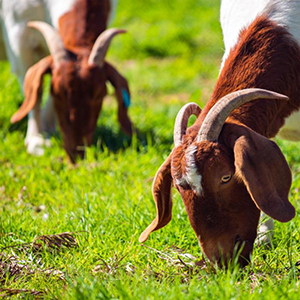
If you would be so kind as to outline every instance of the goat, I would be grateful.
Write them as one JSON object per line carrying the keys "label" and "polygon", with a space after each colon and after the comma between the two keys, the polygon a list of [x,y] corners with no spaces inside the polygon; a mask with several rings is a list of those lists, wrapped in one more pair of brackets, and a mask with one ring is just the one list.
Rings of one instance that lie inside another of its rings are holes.
{"label": "goat", "polygon": [[[12,123],[18,122],[29,113],[28,127],[25,142],[28,153],[42,155],[44,151],[43,146],[48,143],[41,134],[43,131],[52,133],[55,129],[55,114],[58,120],[64,141],[64,147],[72,162],[79,156],[83,157],[83,146],[91,144],[97,121],[102,105],[103,99],[107,93],[106,82],[110,81],[115,89],[118,102],[118,118],[124,132],[131,135],[132,131],[132,125],[127,113],[130,102],[130,94],[127,81],[112,65],[104,60],[111,41],[114,36],[126,32],[122,29],[105,29],[115,7],[115,0],[59,0],[35,1],[1,0],[0,5],[0,12],[3,36],[6,52],[13,71],[17,74],[20,83],[24,90],[25,99],[21,107],[11,118]],[[51,74],[51,94],[43,110],[40,114],[40,107],[43,84],[43,78],[46,73]],[[50,55],[44,57],[50,50]]]}
{"label": "goat", "polygon": [[[244,1],[223,0],[221,8],[221,20],[226,49],[219,76],[212,95],[202,111],[196,103],[188,103],[181,109],[176,118],[174,130],[174,148],[169,156],[156,173],[152,189],[157,212],[156,218],[140,236],[139,241],[144,242],[152,232],[165,226],[171,221],[172,213],[171,185],[174,185],[182,197],[191,225],[195,232],[204,253],[210,261],[222,265],[227,265],[238,252],[238,263],[243,266],[249,262],[257,232],[260,211],[281,222],[287,222],[295,216],[295,209],[287,198],[291,185],[291,173],[288,165],[278,146],[270,139],[278,134],[283,137],[300,141],[300,20],[298,16],[300,9],[300,1],[260,1]],[[195,123],[187,129],[188,118],[193,114],[197,116]]]}

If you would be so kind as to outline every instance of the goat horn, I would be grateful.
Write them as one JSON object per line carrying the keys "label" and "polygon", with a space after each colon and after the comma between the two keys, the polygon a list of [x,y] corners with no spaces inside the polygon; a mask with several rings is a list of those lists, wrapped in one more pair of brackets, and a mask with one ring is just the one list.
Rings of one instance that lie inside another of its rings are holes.
{"label": "goat horn", "polygon": [[197,142],[206,141],[217,141],[223,126],[227,118],[231,113],[234,110],[240,106],[248,102],[259,99],[266,99],[283,100],[287,101],[290,99],[288,97],[278,93],[262,89],[252,88],[234,92],[227,95],[220,99],[210,110],[205,118],[199,131],[197,138]]}
{"label": "goat horn", "polygon": [[127,32],[124,30],[112,28],[106,30],[100,34],[95,42],[90,54],[88,61],[89,66],[90,65],[99,65],[101,68],[104,64],[104,60],[112,39],[115,35]]}
{"label": "goat horn", "polygon": [[38,21],[34,21],[32,22],[28,22],[28,27],[37,29],[38,30],[42,33],[45,39],[49,49],[51,55],[52,55],[54,62],[55,65],[59,64],[61,61],[68,60],[69,57],[67,52],[65,48],[64,47],[64,43],[57,30],[50,25],[44,22]]}
{"label": "goat horn", "polygon": [[189,117],[194,114],[197,118],[201,112],[201,108],[195,103],[191,102],[192,103],[188,103],[181,108],[177,115],[174,128],[174,141],[175,147],[177,147],[182,143],[182,139],[183,135],[185,135],[189,118]]}

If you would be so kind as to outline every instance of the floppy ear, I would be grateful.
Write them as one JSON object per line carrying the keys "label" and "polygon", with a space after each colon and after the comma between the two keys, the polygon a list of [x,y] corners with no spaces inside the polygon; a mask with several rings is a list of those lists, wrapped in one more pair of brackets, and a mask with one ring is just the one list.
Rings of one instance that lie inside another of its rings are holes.
{"label": "floppy ear", "polygon": [[295,215],[295,209],[288,200],[288,196],[291,185],[291,173],[288,165],[284,157],[276,143],[249,129],[246,134],[241,136],[236,140],[233,148],[235,160],[236,173],[243,181],[250,195],[258,208],[271,217],[281,222],[286,222],[292,219]]}
{"label": "floppy ear", "polygon": [[131,122],[127,113],[128,108],[130,105],[130,101],[131,101],[129,88],[127,80],[111,65],[109,63],[105,62],[105,67],[108,80],[109,80],[115,89],[116,95],[118,102],[118,119],[122,128],[122,130],[126,133],[130,135],[132,134],[132,126]]}
{"label": "floppy ear", "polygon": [[51,68],[53,61],[52,56],[47,56],[31,67],[28,70],[25,76],[24,85],[24,91],[25,99],[23,103],[19,109],[11,118],[11,124],[19,121],[26,116],[40,99],[42,89],[43,77],[46,73],[51,73]]}
{"label": "floppy ear", "polygon": [[161,166],[157,172],[153,182],[152,188],[152,192],[153,196],[156,206],[157,213],[156,217],[148,227],[144,231],[139,238],[139,242],[143,242],[146,241],[150,234],[150,233],[163,227],[167,225],[170,221],[172,217],[172,202],[171,189],[172,185],[171,166],[171,162],[172,152],[165,162]]}

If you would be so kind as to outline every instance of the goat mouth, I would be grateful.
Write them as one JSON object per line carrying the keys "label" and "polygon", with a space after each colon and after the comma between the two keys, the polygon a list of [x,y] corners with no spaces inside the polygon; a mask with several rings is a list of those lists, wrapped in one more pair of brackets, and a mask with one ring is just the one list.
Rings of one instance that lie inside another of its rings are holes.
{"label": "goat mouth", "polygon": [[216,263],[220,268],[227,268],[236,264],[237,264],[242,268],[246,266],[250,263],[250,257],[253,249],[253,245],[250,241],[242,239],[239,235],[237,235],[234,240],[234,242],[232,250],[219,255],[212,260],[210,260],[212,264]]}
{"label": "goat mouth", "polygon": [[240,235],[236,235],[235,238],[234,243],[235,245],[241,243],[242,241],[242,237],[241,239]]}
{"label": "goat mouth", "polygon": [[66,151],[69,157],[70,161],[74,164],[75,164],[77,159],[84,159],[85,157],[85,147],[78,147],[75,149],[66,149]]}
{"label": "goat mouth", "polygon": [[253,243],[250,242],[252,241],[242,239],[238,234],[235,238],[234,245],[234,251],[233,255],[237,255],[238,257],[238,262],[242,268],[243,267],[244,267],[250,263],[250,256],[252,252],[253,248]]}
{"label": "goat mouth", "polygon": [[247,266],[250,262],[250,253],[249,253],[245,255],[240,254],[237,259],[237,260],[233,257],[227,257],[227,259],[225,259],[222,257],[221,257],[214,261],[211,261],[212,264],[216,264],[221,268],[229,268],[230,266],[234,266],[236,263],[239,267],[243,268]]}

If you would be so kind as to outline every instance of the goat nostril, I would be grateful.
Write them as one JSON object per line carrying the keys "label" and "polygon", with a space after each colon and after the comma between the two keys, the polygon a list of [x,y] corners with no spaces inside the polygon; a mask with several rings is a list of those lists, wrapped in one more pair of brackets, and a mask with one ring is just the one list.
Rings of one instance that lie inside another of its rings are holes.
{"label": "goat nostril", "polygon": [[240,236],[238,235],[236,235],[235,240],[235,244],[240,243],[242,240]]}

